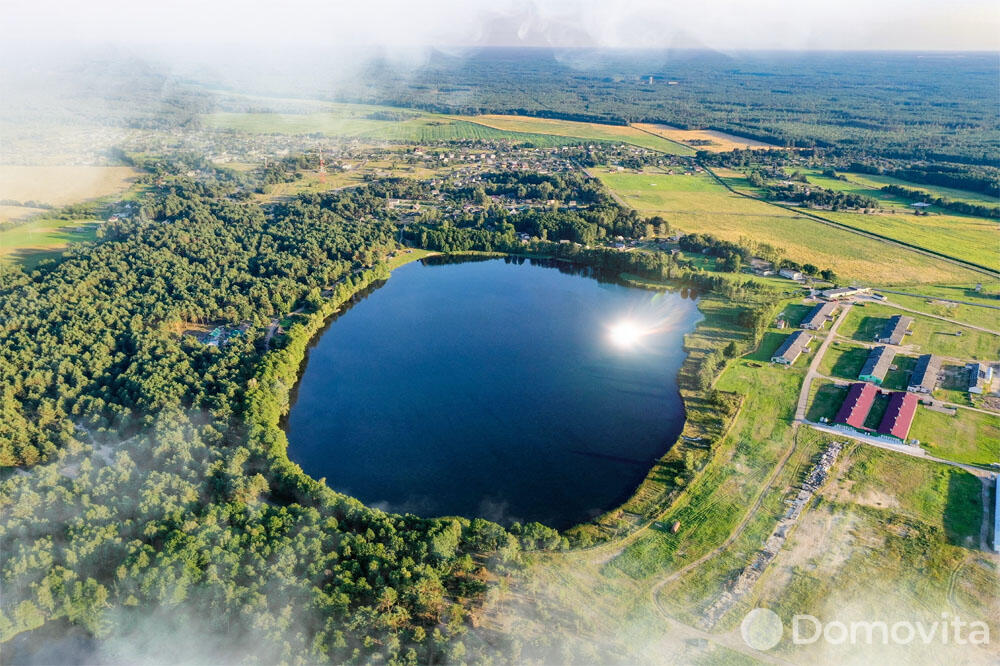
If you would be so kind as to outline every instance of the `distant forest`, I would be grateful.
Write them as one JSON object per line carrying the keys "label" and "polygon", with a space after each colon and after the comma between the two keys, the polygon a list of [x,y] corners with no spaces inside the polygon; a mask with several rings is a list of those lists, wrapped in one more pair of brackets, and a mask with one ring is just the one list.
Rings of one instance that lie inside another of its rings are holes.
{"label": "distant forest", "polygon": [[450,113],[505,113],[609,123],[660,122],[684,128],[716,129],[785,146],[837,148],[847,154],[991,165],[1000,165],[1000,123],[997,116],[996,58],[994,54],[842,53],[740,53],[561,50],[493,48],[463,58],[437,54],[423,70],[403,73],[387,62],[374,60],[361,77],[340,93],[343,101],[364,101]]}

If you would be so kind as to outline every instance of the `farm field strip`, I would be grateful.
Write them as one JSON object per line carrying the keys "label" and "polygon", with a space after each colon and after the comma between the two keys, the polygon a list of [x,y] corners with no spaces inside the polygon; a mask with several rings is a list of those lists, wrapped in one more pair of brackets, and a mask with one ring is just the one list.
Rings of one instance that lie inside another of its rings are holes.
{"label": "farm field strip", "polygon": [[[773,149],[779,147],[767,143],[723,132],[712,130],[688,130],[667,125],[652,123],[633,123],[632,126],[636,128],[688,146],[695,150],[706,150],[712,152],[724,152],[736,149]],[[710,142],[706,144],[698,145],[702,142]],[[689,142],[698,142],[693,145]]]}
{"label": "farm field strip", "polygon": [[499,130],[523,133],[544,134],[587,140],[627,143],[673,155],[693,156],[696,152],[687,146],[633,127],[624,125],[614,125],[518,116],[486,114],[478,116],[452,116],[456,118]]}
{"label": "farm field strip", "polygon": [[501,130],[465,120],[419,113],[402,121],[380,120],[352,113],[314,112],[297,114],[281,113],[245,113],[221,112],[205,116],[205,123],[213,128],[264,134],[303,134],[320,133],[335,137],[389,141],[429,142],[443,140],[477,139],[482,140],[506,140],[518,143],[529,143],[542,147],[557,146],[575,142],[566,137]]}

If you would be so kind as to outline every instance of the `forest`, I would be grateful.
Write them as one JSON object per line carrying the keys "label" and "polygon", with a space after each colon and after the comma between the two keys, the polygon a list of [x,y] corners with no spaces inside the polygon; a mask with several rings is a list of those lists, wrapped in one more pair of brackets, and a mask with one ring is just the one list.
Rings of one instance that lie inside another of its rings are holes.
{"label": "forest", "polygon": [[[416,663],[461,658],[482,647],[462,641],[491,578],[516,564],[521,549],[565,547],[559,533],[537,524],[501,526],[482,520],[421,518],[383,513],[330,490],[288,461],[279,421],[309,338],[332,311],[357,291],[389,275],[381,261],[396,248],[394,225],[382,219],[386,197],[404,195],[411,183],[378,183],[323,200],[308,196],[270,209],[246,201],[242,191],[220,174],[211,185],[169,175],[150,189],[137,216],[107,224],[98,243],[76,246],[58,265],[50,262],[29,274],[14,269],[0,272],[0,314],[6,342],[0,351],[2,492],[0,496],[0,573],[5,591],[0,606],[0,639],[17,652],[32,644],[31,636],[84,635],[107,643],[143,630],[143,618],[154,617],[192,636],[190,657],[200,657],[198,637],[215,636],[245,647],[246,658],[261,663],[367,662]],[[304,321],[293,325],[278,347],[263,355],[262,338],[247,335],[219,348],[176,333],[188,323],[249,321],[254,327],[301,306]]]}
{"label": "forest", "polygon": [[438,52],[416,76],[402,76],[387,62],[375,60],[339,96],[345,101],[365,101],[450,113],[505,113],[619,124],[634,122],[665,123],[683,128],[719,130],[783,146],[828,148],[857,156],[1000,166],[1000,127],[995,112],[995,57],[991,54],[965,54],[961,57],[922,57],[909,53],[716,53],[705,51],[624,51],[487,48],[460,57]]}

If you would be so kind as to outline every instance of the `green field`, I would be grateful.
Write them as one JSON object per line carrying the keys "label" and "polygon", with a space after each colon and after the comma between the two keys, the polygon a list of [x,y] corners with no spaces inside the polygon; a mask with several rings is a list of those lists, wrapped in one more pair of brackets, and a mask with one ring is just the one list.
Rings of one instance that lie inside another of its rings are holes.
{"label": "green field", "polygon": [[1000,299],[976,299],[975,301],[960,288],[949,288],[927,289],[909,290],[914,293],[918,291],[933,294],[926,297],[887,293],[885,295],[893,302],[905,307],[981,327],[1000,330],[1000,308],[954,303],[940,300],[934,297],[966,300],[985,304],[1000,305]]}
{"label": "green field", "polygon": [[401,121],[381,120],[369,117],[372,107],[349,108],[352,105],[338,105],[329,112],[289,113],[240,113],[222,112],[204,116],[204,123],[211,127],[258,134],[309,134],[318,133],[330,136],[361,139],[423,143],[444,140],[506,140],[514,143],[531,144],[540,147],[548,147],[580,143],[568,137],[501,130],[479,124],[442,116],[419,114]]}
{"label": "green field", "polygon": [[994,270],[1000,270],[1000,244],[997,222],[983,218],[945,214],[916,215],[900,212],[893,214],[886,213],[870,214],[844,212],[816,211],[818,215],[850,227],[873,233],[960,260],[967,261]]}
{"label": "green field", "polygon": [[902,345],[910,347],[912,353],[931,353],[958,359],[995,360],[1000,354],[1000,336],[972,329],[908,312],[896,310],[890,306],[869,303],[864,307],[854,307],[838,331],[839,335],[870,344],[887,319],[897,313],[915,317],[910,329],[913,333],[904,338]]}
{"label": "green field", "polygon": [[[940,186],[918,184],[887,176],[866,174],[846,173],[847,182],[836,180],[845,186],[858,189],[844,191],[856,191],[860,193],[877,192],[871,195],[881,199],[897,201],[908,206],[912,201],[908,199],[898,198],[880,190],[885,185],[895,185],[926,193],[934,197],[946,198],[956,201],[962,201],[973,204],[1000,207],[1000,200],[983,194]],[[811,174],[809,180],[827,188],[825,181],[814,180]],[[935,206],[929,210],[938,210]]]}
{"label": "green field", "polygon": [[95,220],[66,220],[36,219],[0,231],[0,264],[17,264],[29,270],[38,265],[42,260],[58,258],[71,243],[83,241],[92,241],[96,239],[97,230],[101,223]]}
{"label": "green field", "polygon": [[737,242],[743,237],[781,248],[789,259],[802,263],[811,263],[821,268],[832,268],[840,277],[864,283],[925,283],[976,282],[980,274],[948,263],[824,224],[781,208],[733,194],[707,174],[671,175],[660,172],[628,173],[595,169],[591,172],[621,198],[624,203],[647,215],[662,214],[674,228],[685,232],[710,233],[720,238]]}
{"label": "green field", "polygon": [[921,446],[934,456],[958,462],[987,465],[996,462],[1000,462],[1000,415],[991,415],[960,408],[954,416],[927,409],[918,409],[910,433],[910,437],[920,440]]}
{"label": "green field", "polygon": [[[882,236],[960,260],[966,261],[995,270],[1000,270],[1000,237],[997,220],[956,214],[942,208],[932,206],[928,215],[915,215],[908,200],[850,180],[846,181],[825,176],[817,169],[803,169],[810,183],[827,189],[870,196],[880,201],[883,208],[871,213],[817,210],[806,207],[800,208],[803,212],[820,216],[846,226]],[[743,172],[725,169],[719,175],[730,187],[754,196],[762,196],[762,190],[750,186]],[[786,172],[791,173],[794,169],[786,168]],[[854,179],[855,175],[850,173],[849,178]]]}

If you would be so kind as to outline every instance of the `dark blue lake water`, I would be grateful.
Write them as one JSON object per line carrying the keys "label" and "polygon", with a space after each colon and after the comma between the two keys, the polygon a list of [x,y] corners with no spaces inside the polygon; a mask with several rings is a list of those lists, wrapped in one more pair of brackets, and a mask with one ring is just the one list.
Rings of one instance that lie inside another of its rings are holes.
{"label": "dark blue lake water", "polygon": [[642,480],[654,460],[670,448],[681,430],[684,415],[675,380],[683,358],[682,339],[700,317],[693,300],[674,293],[661,294],[617,285],[528,262],[496,259],[443,265],[409,264],[394,271],[392,278],[334,319],[311,347],[287,424],[290,457],[315,478],[325,477],[331,487],[386,510],[430,516],[459,515],[509,522],[536,520],[561,529],[582,522],[622,503]]}

